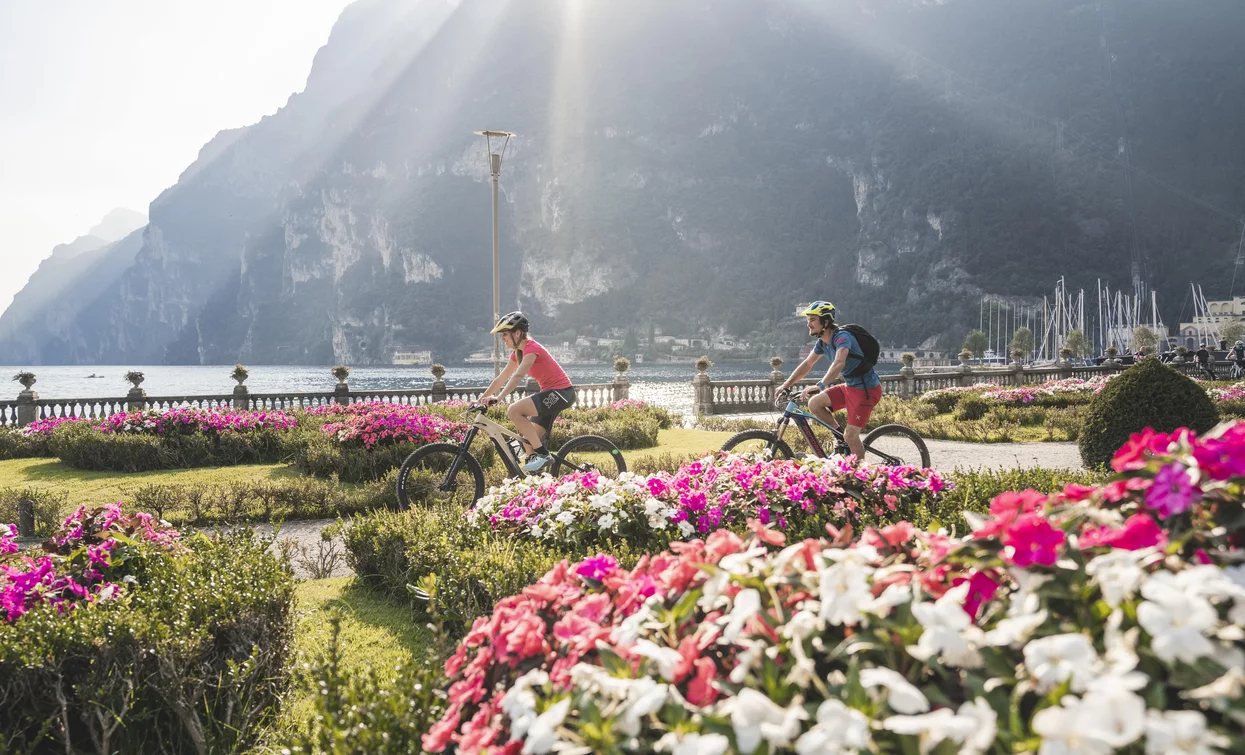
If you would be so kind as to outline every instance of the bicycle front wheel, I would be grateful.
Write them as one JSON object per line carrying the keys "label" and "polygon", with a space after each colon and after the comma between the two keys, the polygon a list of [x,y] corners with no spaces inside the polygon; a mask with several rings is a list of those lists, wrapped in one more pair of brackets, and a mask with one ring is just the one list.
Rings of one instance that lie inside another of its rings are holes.
{"label": "bicycle front wheel", "polygon": [[576,472],[596,471],[602,476],[614,479],[627,470],[625,461],[621,452],[614,443],[603,437],[592,435],[586,435],[573,438],[563,444],[555,455],[551,468],[551,474],[555,477]]}
{"label": "bicycle front wheel", "polygon": [[720,449],[724,452],[747,453],[764,455],[768,453],[773,459],[794,459],[794,453],[788,444],[781,440],[772,432],[764,430],[748,430],[739,433],[729,438]]}
{"label": "bicycle front wheel", "polygon": [[461,451],[459,446],[446,443],[427,444],[414,451],[405,461],[399,470],[397,484],[397,495],[402,508],[409,508],[414,505],[429,507],[439,505],[456,504],[469,507],[484,495],[485,480],[483,472],[476,458],[468,452],[464,452],[457,470],[450,474],[454,461]]}
{"label": "bicycle front wheel", "polygon": [[873,465],[906,466],[925,468],[930,467],[930,454],[924,441],[916,432],[902,425],[892,424],[878,427],[867,436],[863,442],[865,449],[865,463]]}

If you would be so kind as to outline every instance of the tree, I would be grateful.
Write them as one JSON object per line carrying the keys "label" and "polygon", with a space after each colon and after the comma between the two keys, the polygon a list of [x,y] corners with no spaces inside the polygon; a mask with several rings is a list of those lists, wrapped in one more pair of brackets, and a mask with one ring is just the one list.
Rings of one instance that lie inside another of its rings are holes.
{"label": "tree", "polygon": [[1021,352],[1027,356],[1032,353],[1034,346],[1034,337],[1032,331],[1026,327],[1021,327],[1014,332],[1011,344],[1011,350]]}
{"label": "tree", "polygon": [[1147,347],[1151,349],[1157,348],[1158,344],[1158,336],[1149,326],[1141,325],[1136,328],[1133,332],[1133,348],[1137,350],[1143,349]]}
{"label": "tree", "polygon": [[1091,355],[1091,345],[1082,330],[1078,329],[1074,329],[1068,334],[1065,347],[1071,351],[1074,356],[1083,358]]}
{"label": "tree", "polygon": [[989,346],[988,336],[982,330],[973,330],[966,338],[963,344],[964,349],[979,357],[983,355]]}
{"label": "tree", "polygon": [[1237,341],[1245,341],[1245,322],[1237,322],[1226,324],[1221,331],[1221,337],[1229,342],[1229,349]]}

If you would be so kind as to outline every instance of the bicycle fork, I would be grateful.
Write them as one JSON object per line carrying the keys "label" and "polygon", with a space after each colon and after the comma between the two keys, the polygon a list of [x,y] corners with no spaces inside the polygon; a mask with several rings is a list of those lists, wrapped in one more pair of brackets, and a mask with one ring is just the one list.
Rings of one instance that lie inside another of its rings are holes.
{"label": "bicycle fork", "polygon": [[438,488],[439,491],[445,493],[451,492],[456,485],[456,477],[462,466],[465,455],[469,453],[469,449],[472,443],[478,434],[479,429],[471,426],[459,447],[459,451],[455,456],[444,480]]}

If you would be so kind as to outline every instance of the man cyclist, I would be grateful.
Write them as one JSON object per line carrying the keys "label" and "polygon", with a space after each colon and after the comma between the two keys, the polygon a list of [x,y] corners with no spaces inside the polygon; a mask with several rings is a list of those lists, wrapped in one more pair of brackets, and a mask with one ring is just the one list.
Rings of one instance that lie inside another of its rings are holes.
{"label": "man cyclist", "polygon": [[[545,445],[555,419],[560,412],[573,404],[576,397],[572,383],[560,365],[543,346],[528,336],[529,320],[518,310],[501,317],[490,333],[501,333],[502,341],[512,352],[504,369],[489,385],[480,402],[489,407],[518,387],[526,375],[530,375],[538,384],[539,392],[509,405],[507,415],[530,451],[522,468],[529,473],[536,473],[551,461],[551,455]],[[532,416],[538,420],[534,424],[531,420]]]}
{"label": "man cyclist", "polygon": [[1210,353],[1206,342],[1202,342],[1200,347],[1195,353],[1195,359],[1201,371],[1208,375],[1211,380],[1218,380],[1212,365]]}
{"label": "man cyclist", "polygon": [[1235,379],[1240,378],[1245,371],[1245,343],[1238,339],[1231,351],[1231,357],[1234,363],[1231,376]]}
{"label": "man cyclist", "polygon": [[[831,427],[840,427],[833,413],[845,408],[847,412],[847,426],[844,437],[851,451],[859,459],[864,459],[864,448],[861,434],[882,394],[880,378],[873,369],[858,377],[846,377],[843,384],[826,387],[840,376],[853,371],[862,361],[863,353],[857,339],[851,333],[837,328],[834,323],[835,307],[828,301],[814,301],[800,315],[806,317],[810,336],[816,337],[812,352],[793,371],[791,375],[779,388],[779,392],[789,392],[792,386],[806,376],[823,355],[833,354],[832,362],[821,381],[803,391],[804,398],[809,399],[808,407],[813,414]],[[819,389],[823,392],[813,396]]]}

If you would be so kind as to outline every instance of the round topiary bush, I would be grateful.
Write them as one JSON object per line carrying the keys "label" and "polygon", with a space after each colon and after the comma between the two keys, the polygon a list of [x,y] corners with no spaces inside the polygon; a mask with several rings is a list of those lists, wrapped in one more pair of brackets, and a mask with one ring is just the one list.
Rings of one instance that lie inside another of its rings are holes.
{"label": "round topiary bush", "polygon": [[1194,381],[1154,359],[1144,359],[1108,382],[1103,390],[1090,403],[1078,441],[1081,457],[1088,468],[1104,467],[1130,436],[1148,427],[1160,432],[1171,432],[1180,427],[1187,427],[1200,433],[1210,430],[1218,421],[1218,412],[1212,400]]}

